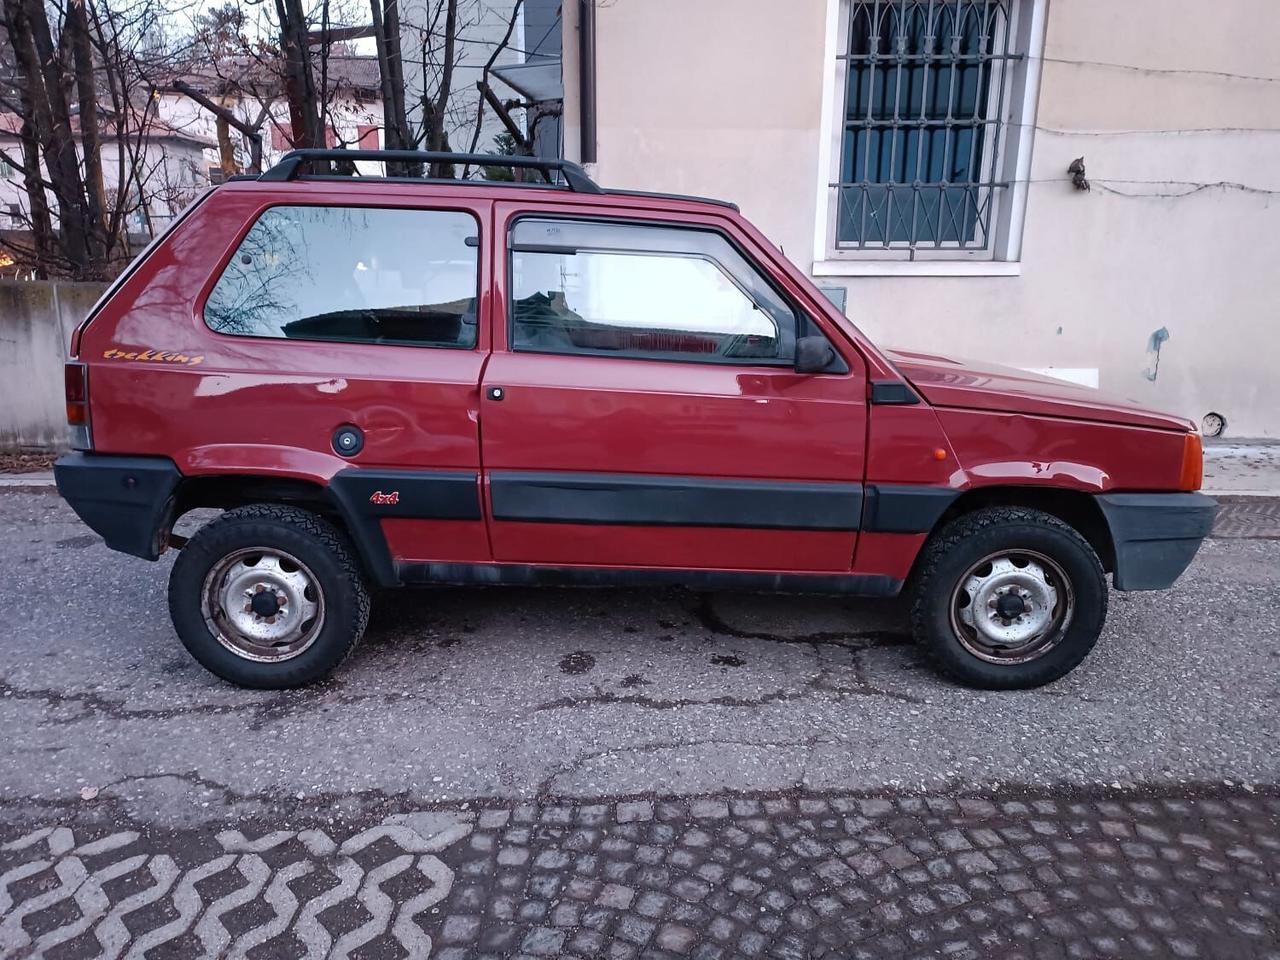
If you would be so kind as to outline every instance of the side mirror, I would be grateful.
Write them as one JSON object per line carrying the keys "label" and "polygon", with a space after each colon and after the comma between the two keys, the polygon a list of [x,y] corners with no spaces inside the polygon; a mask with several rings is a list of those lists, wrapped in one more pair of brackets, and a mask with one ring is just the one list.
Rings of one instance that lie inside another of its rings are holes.
{"label": "side mirror", "polygon": [[835,359],[835,352],[825,337],[819,336],[798,337],[795,346],[795,359],[794,366],[795,372],[802,374],[813,374],[825,371]]}

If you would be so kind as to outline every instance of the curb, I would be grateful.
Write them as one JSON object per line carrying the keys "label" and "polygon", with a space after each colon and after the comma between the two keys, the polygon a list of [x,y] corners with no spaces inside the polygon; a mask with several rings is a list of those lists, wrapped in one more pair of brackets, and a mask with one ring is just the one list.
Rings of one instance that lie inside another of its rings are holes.
{"label": "curb", "polygon": [[56,488],[52,472],[46,471],[27,473],[0,473],[0,492],[42,492]]}

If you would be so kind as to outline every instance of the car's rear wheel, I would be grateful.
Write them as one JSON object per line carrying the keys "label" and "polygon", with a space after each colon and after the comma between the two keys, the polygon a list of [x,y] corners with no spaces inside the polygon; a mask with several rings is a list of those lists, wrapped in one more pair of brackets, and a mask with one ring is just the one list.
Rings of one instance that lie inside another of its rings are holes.
{"label": "car's rear wheel", "polygon": [[957,517],[928,541],[921,556],[912,613],[914,634],[943,672],[965,684],[986,689],[1016,689],[1037,687],[1060,678],[1076,667],[1095,645],[1105,620],[1107,597],[1105,574],[1094,550],[1074,529],[1047,513],[1025,508],[991,508]]}
{"label": "car's rear wheel", "polygon": [[286,688],[304,685],[328,675],[354,648],[364,631],[369,611],[369,596],[351,546],[344,535],[320,516],[297,508],[265,504],[232,509],[199,530],[184,547],[173,567],[169,589],[170,612],[177,632],[187,650],[211,672],[237,685],[256,688]]}

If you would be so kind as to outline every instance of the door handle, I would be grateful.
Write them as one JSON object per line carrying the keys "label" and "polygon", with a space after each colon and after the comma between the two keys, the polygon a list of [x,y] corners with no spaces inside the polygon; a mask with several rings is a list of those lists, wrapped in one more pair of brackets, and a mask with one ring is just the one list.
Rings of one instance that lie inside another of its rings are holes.
{"label": "door handle", "polygon": [[491,386],[486,388],[485,394],[488,399],[495,401],[502,401],[505,397],[505,389],[500,386]]}

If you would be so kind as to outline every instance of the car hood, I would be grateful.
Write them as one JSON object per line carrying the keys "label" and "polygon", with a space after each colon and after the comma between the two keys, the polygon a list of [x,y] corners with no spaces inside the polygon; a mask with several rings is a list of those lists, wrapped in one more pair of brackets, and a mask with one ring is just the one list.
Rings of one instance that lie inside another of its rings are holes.
{"label": "car hood", "polygon": [[908,381],[933,405],[1049,416],[1175,430],[1194,430],[1194,424],[1188,419],[1147,409],[1139,402],[1107,394],[1092,388],[1000,365],[889,348],[884,352]]}

